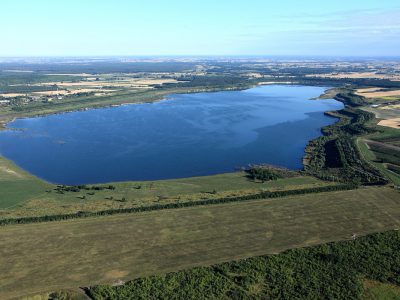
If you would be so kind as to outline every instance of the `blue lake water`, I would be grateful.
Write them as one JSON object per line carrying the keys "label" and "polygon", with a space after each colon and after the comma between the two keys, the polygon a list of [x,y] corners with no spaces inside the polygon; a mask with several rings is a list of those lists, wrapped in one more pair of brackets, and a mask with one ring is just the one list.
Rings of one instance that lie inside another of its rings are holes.
{"label": "blue lake water", "polygon": [[321,128],[338,121],[334,118],[326,116],[323,112],[343,108],[342,104],[334,100],[313,101],[309,99],[323,94],[324,88],[318,87],[283,85],[272,85],[237,91],[172,95],[160,102],[90,110],[32,118],[18,119],[9,124],[9,128],[23,130],[8,130],[0,132],[0,154],[13,161],[19,166],[37,176],[51,182],[69,185],[118,181],[167,179],[206,175],[233,171],[237,168],[250,164],[265,163],[282,166],[293,169],[301,169],[304,150],[308,141],[321,135]]}

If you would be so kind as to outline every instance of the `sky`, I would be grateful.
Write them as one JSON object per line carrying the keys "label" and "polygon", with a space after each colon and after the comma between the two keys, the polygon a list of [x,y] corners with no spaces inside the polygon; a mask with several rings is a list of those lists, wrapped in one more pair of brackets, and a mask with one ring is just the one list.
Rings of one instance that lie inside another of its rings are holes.
{"label": "sky", "polygon": [[400,56],[400,0],[338,0],[332,1],[310,0],[282,0],[278,1],[258,0],[114,0],[1,0],[0,5],[0,56],[150,56],[159,55],[172,56],[190,55],[201,56],[212,55],[299,56]]}

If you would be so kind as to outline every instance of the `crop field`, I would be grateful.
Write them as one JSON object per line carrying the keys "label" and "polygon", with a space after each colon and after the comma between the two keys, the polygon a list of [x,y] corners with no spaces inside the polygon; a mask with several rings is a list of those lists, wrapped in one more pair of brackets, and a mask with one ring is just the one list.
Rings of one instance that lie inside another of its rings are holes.
{"label": "crop field", "polygon": [[400,90],[386,89],[376,87],[374,88],[364,88],[355,90],[354,93],[355,95],[363,97],[364,104],[370,104],[367,106],[365,106],[361,109],[374,113],[377,118],[381,119],[377,125],[398,129],[400,125],[399,121],[400,105]]}
{"label": "crop field", "polygon": [[393,118],[391,119],[383,120],[378,123],[378,125],[383,126],[389,127],[391,128],[400,129],[400,118]]}
{"label": "crop field", "polygon": [[366,88],[362,89],[358,89],[356,93],[358,95],[368,98],[377,98],[394,97],[399,96],[400,98],[400,90],[383,89],[379,88]]}
{"label": "crop field", "polygon": [[306,76],[312,77],[329,78],[350,79],[381,79],[400,80],[400,76],[399,75],[387,74],[380,74],[377,72],[346,72],[340,73],[336,72],[334,73],[320,74],[316,74],[308,75]]}
{"label": "crop field", "polygon": [[[112,76],[112,74],[103,74],[101,80],[95,74],[77,81],[67,82],[58,82],[60,81],[30,84],[28,88],[25,84],[8,86],[7,88],[10,92],[0,94],[0,97],[8,98],[13,97],[23,97],[27,95],[34,96],[60,96],[71,95],[81,93],[93,93],[98,95],[112,92],[120,90],[132,89],[150,89],[166,83],[176,83],[176,79],[141,78],[122,77],[124,78]],[[57,89],[53,89],[56,84]],[[3,91],[6,88],[2,88]]]}
{"label": "crop field", "polygon": [[362,188],[358,190],[313,194],[264,200],[253,201],[142,213],[23,225],[12,225],[0,227],[0,233],[2,262],[0,266],[0,298],[5,299],[60,289],[65,289],[126,280],[148,275],[168,272],[195,266],[206,265],[264,254],[277,253],[289,248],[302,247],[325,243],[331,241],[350,239],[354,234],[359,235],[400,228],[400,193],[392,188]]}

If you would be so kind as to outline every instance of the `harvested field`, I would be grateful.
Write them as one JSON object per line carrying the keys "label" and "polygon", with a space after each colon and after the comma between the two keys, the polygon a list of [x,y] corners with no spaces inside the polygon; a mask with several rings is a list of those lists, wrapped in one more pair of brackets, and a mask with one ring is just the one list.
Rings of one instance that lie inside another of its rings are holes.
{"label": "harvested field", "polygon": [[400,118],[392,118],[394,119],[381,120],[377,125],[384,126],[392,128],[400,129]]}
{"label": "harvested field", "polygon": [[392,104],[394,105],[389,105],[381,106],[380,109],[395,110],[400,110],[400,104]]}
{"label": "harvested field", "polygon": [[39,92],[35,92],[31,93],[34,95],[41,96],[48,96],[67,95],[72,95],[82,93],[100,92],[104,92],[104,93],[108,92],[113,92],[116,90],[104,89],[96,89],[80,88],[82,89],[67,90],[49,91]]}
{"label": "harvested field", "polygon": [[111,80],[91,81],[67,82],[60,82],[42,83],[38,85],[45,85],[54,84],[61,87],[82,87],[80,86],[89,87],[93,87],[114,86],[121,87],[135,85],[158,85],[166,83],[175,83],[179,81],[173,79],[143,78],[139,78],[137,79]]}
{"label": "harvested field", "polygon": [[369,88],[365,89],[358,89],[356,93],[357,95],[362,96],[368,98],[378,98],[387,97],[400,96],[400,90],[387,90],[379,88]]}

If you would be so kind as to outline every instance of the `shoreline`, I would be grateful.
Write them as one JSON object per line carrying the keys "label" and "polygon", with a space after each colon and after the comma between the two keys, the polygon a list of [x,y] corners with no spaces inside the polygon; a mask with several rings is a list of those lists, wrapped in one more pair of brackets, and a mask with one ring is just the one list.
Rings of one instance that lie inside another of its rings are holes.
{"label": "shoreline", "polygon": [[[11,123],[17,119],[33,118],[38,117],[45,117],[45,116],[77,112],[98,109],[117,107],[125,105],[130,105],[152,103],[156,103],[161,101],[168,100],[167,97],[176,94],[186,94],[215,92],[230,91],[236,91],[250,89],[259,85],[252,85],[244,87],[224,88],[221,89],[217,88],[203,89],[195,90],[179,91],[168,93],[159,97],[157,97],[158,95],[153,99],[136,102],[125,102],[114,104],[109,104],[89,106],[81,108],[63,110],[52,112],[48,112],[40,113],[29,115],[24,115],[18,116],[18,114],[10,119],[4,121],[0,121],[0,131],[5,130],[13,130],[7,127],[8,124]],[[152,91],[151,89],[146,91]]]}
{"label": "shoreline", "polygon": [[[155,99],[151,101],[135,102],[137,103],[128,102],[117,104],[107,105],[100,107],[83,108],[81,109],[66,111],[62,111],[58,112],[41,114],[32,116],[15,117],[7,123],[5,128],[0,129],[1,130],[21,130],[7,127],[8,124],[11,123],[17,119],[21,119],[43,117],[54,115],[62,114],[98,109],[104,109],[118,107],[126,105],[131,105],[151,103],[157,103],[163,101],[167,101],[172,100],[167,98],[177,94],[208,93],[230,91],[234,91],[247,90],[252,88],[256,88],[261,86],[274,85],[281,85],[277,83],[269,84],[264,84],[259,84],[250,86],[245,88],[236,88],[220,89],[216,90],[212,89],[197,90],[189,92],[176,93],[172,93],[164,95],[158,99]],[[27,173],[32,176],[38,180],[47,184],[55,185],[62,185],[62,184],[50,182],[40,177],[33,174],[21,167],[15,162],[7,158],[0,154],[0,159],[3,159],[11,163],[16,168],[21,170]],[[331,99],[336,100],[332,98],[320,98],[335,88],[327,87],[321,87],[325,89],[324,93],[316,98],[311,98],[307,100],[313,100],[317,99],[324,100]],[[135,182],[138,180],[126,180],[122,181],[113,181],[105,182],[91,183],[91,185],[96,185],[116,183],[127,182]],[[200,176],[203,177],[210,177],[222,174],[229,173],[236,173],[239,171],[234,171],[230,172],[225,172],[214,174]],[[305,146],[301,164],[302,168],[298,171],[303,171],[305,166],[304,163],[304,158],[306,154],[306,148]],[[340,118],[334,115],[329,114],[335,111],[326,111],[324,115],[340,120]],[[149,181],[157,181],[174,180],[174,178],[168,178],[170,179],[148,180]],[[178,179],[190,178],[194,178],[199,176],[192,177],[183,177]],[[284,85],[299,85],[293,83],[289,84],[285,83]],[[323,127],[320,129],[322,134],[323,131]],[[341,101],[335,100],[339,102]]]}
{"label": "shoreline", "polygon": [[[99,106],[95,105],[91,107],[90,106],[68,110],[62,110],[54,112],[48,112],[40,113],[29,115],[14,116],[10,119],[5,121],[0,121],[0,131],[5,130],[14,130],[11,128],[7,128],[8,124],[13,122],[17,119],[21,119],[41,117],[69,113],[91,110],[100,109],[110,108],[128,105],[144,104],[149,103],[155,103],[163,101],[169,101],[168,96],[169,97],[175,94],[185,94],[208,93],[230,91],[242,91],[261,86],[278,85],[291,85],[310,86],[314,86],[321,87],[325,89],[324,93],[317,97],[311,98],[308,100],[326,100],[330,99],[337,100],[332,97],[323,97],[330,91],[335,89],[335,88],[317,85],[309,85],[311,84],[304,85],[297,82],[260,82],[244,87],[213,88],[198,89],[192,90],[167,93],[161,97],[155,97],[155,99],[136,102],[126,102],[114,104],[105,104]],[[146,91],[152,91],[151,89]]]}

